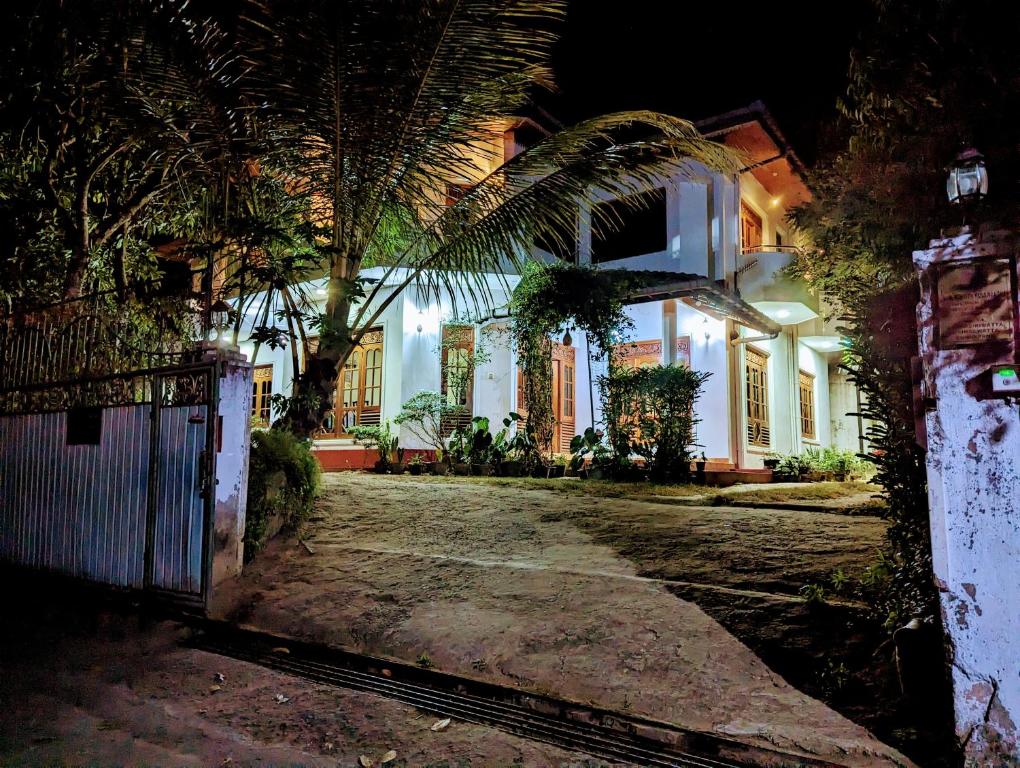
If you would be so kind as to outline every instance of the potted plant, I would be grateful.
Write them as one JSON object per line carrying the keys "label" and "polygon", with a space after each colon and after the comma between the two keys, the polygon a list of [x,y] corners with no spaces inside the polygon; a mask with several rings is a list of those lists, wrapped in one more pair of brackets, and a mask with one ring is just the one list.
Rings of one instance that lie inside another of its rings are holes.
{"label": "potted plant", "polygon": [[491,451],[494,439],[489,430],[489,418],[477,416],[472,419],[467,442],[467,461],[470,466],[470,471],[472,475],[487,476],[492,474]]}
{"label": "potted plant", "polygon": [[707,459],[706,454],[702,451],[699,458],[695,460],[695,482],[700,485],[706,485],[706,473]]}
{"label": "potted plant", "polygon": [[408,470],[412,476],[421,476],[427,465],[423,457],[419,454],[415,454],[410,460],[407,465]]}
{"label": "potted plant", "polygon": [[774,472],[782,460],[782,455],[775,452],[768,452],[763,459],[763,464],[766,469],[770,469]]}
{"label": "potted plant", "polygon": [[434,475],[443,476],[448,475],[449,469],[449,465],[445,458],[446,455],[444,449],[438,448],[434,454],[434,461],[427,463],[428,470]]}
{"label": "potted plant", "polygon": [[392,474],[403,474],[406,467],[404,460],[405,448],[398,446],[398,438],[394,437],[392,442],[393,448],[391,468]]}
{"label": "potted plant", "polygon": [[[501,476],[514,477],[520,477],[526,475],[526,461],[536,452],[534,436],[524,427],[518,426],[512,437],[504,438],[502,449],[502,455],[499,467]],[[519,414],[512,412],[503,420],[504,428],[499,435],[508,435],[510,427],[514,424],[521,424],[522,418]]]}
{"label": "potted plant", "polygon": [[454,430],[449,439],[445,453],[448,466],[454,475],[462,476],[470,474],[469,454],[471,441],[473,433],[470,425],[464,425]]}
{"label": "potted plant", "polygon": [[353,426],[351,432],[356,443],[363,445],[367,448],[376,450],[378,458],[373,467],[374,471],[381,474],[390,471],[393,462],[392,458],[397,448],[398,438],[391,433],[388,422],[380,426]]}
{"label": "potted plant", "polygon": [[695,461],[695,467],[696,471],[699,475],[703,475],[705,471],[707,465],[707,461],[706,454],[702,451],[699,458]]}

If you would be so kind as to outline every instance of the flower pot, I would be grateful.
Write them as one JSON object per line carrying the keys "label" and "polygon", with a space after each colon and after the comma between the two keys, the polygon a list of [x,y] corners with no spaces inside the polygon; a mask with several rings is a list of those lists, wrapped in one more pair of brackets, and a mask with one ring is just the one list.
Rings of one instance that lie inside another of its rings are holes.
{"label": "flower pot", "polygon": [[547,468],[546,473],[546,477],[549,479],[558,479],[564,477],[565,471],[565,467],[561,465],[552,465]]}
{"label": "flower pot", "polygon": [[420,476],[422,473],[425,465],[420,463],[408,464],[408,470],[412,476]]}
{"label": "flower pot", "polygon": [[521,477],[524,473],[524,467],[521,461],[505,461],[500,464],[500,475],[507,477]]}
{"label": "flower pot", "polygon": [[446,462],[434,461],[426,464],[427,470],[430,474],[438,476],[446,476],[449,472],[449,466]]}
{"label": "flower pot", "polygon": [[381,474],[385,474],[389,470],[390,466],[388,463],[382,460],[377,460],[373,466],[374,472]]}
{"label": "flower pot", "polygon": [[492,465],[488,464],[471,464],[470,467],[471,474],[474,476],[490,476],[494,474]]}
{"label": "flower pot", "polygon": [[403,475],[406,468],[403,463],[393,463],[390,467],[391,473],[395,475]]}
{"label": "flower pot", "polygon": [[452,466],[453,474],[457,476],[467,476],[471,474],[471,469],[470,464],[466,463],[453,463]]}

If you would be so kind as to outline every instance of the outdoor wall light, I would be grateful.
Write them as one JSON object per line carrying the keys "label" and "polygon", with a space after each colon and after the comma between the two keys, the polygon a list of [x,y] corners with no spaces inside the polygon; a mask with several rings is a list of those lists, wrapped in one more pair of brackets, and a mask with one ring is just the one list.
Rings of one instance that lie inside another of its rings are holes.
{"label": "outdoor wall light", "polygon": [[231,320],[232,311],[230,305],[221,298],[214,302],[210,308],[210,319],[211,330],[215,332],[215,339],[220,340],[223,338]]}
{"label": "outdoor wall light", "polygon": [[562,341],[562,345],[565,347],[572,347],[572,337],[569,328],[565,332]]}
{"label": "outdoor wall light", "polygon": [[987,195],[988,187],[988,177],[983,155],[977,150],[973,148],[966,148],[958,154],[953,164],[950,168],[947,183],[947,195],[950,203],[955,204],[979,200]]}

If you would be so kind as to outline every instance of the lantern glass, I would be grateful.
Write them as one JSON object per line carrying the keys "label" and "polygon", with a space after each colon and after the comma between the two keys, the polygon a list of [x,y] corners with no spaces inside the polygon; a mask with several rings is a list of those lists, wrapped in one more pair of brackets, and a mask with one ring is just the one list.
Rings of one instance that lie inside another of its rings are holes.
{"label": "lantern glass", "polygon": [[216,339],[222,338],[231,320],[231,309],[229,304],[221,299],[215,302],[210,308],[210,323]]}
{"label": "lantern glass", "polygon": [[986,196],[988,189],[988,176],[983,157],[977,150],[969,149],[959,154],[949,172],[947,183],[947,195],[950,202],[956,204],[966,201],[977,200]]}

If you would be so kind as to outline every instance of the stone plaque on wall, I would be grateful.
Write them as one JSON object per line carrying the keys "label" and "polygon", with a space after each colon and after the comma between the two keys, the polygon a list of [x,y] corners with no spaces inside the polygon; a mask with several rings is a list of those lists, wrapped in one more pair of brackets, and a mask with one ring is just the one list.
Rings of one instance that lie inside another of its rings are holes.
{"label": "stone plaque on wall", "polygon": [[1011,260],[999,258],[978,260],[949,264],[943,267],[939,274],[937,290],[937,310],[939,346],[944,349],[979,346],[978,345],[1012,343],[1014,336],[1015,303]]}

